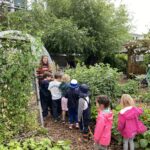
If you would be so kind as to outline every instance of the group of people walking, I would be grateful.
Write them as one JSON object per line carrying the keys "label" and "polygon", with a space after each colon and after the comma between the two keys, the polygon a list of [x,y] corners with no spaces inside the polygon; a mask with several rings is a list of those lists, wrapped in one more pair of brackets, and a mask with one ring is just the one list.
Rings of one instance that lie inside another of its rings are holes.
{"label": "group of people walking", "polygon": [[[83,134],[83,139],[85,142],[89,140],[89,135],[90,111],[91,106],[90,97],[90,93],[88,85],[85,83],[80,85],[76,79],[71,79],[69,75],[60,73],[62,72],[56,72],[53,76],[50,66],[48,62],[48,56],[43,56],[41,60],[41,64],[37,72],[39,79],[40,92],[40,96],[44,120],[48,115],[48,111],[50,110],[51,115],[56,123],[61,120],[63,124],[67,123],[67,119],[68,117],[69,123],[69,129],[71,130],[74,128],[79,129]],[[136,108],[134,101],[131,96],[127,94],[123,94],[121,98],[121,104],[123,108],[118,115],[118,130],[123,137],[124,141],[124,150],[128,150],[128,143],[130,146],[130,150],[134,150],[134,143],[133,141],[136,135],[140,133],[144,133],[147,129],[144,125],[139,119],[139,117],[144,111],[140,108]],[[95,143],[94,146],[96,150],[107,150],[107,148],[110,144],[111,140],[111,133],[113,122],[113,112],[110,107],[110,99],[105,95],[99,95],[96,99],[96,106],[98,114],[93,138]],[[68,116],[66,119],[66,114],[68,114]]]}

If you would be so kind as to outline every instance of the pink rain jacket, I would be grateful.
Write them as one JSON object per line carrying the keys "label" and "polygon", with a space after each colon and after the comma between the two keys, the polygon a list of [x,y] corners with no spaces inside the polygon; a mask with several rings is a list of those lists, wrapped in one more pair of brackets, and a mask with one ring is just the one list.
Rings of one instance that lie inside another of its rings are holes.
{"label": "pink rain jacket", "polygon": [[99,111],[96,123],[96,126],[94,134],[94,139],[95,143],[99,144],[103,146],[108,146],[110,144],[111,138],[111,131],[113,120],[113,113],[111,111],[107,112]]}
{"label": "pink rain jacket", "polygon": [[144,111],[140,108],[134,107],[127,107],[123,109],[122,109],[119,114],[118,123],[118,129],[121,134],[124,138],[132,138],[136,135],[142,133],[144,133],[147,129],[144,125],[138,118],[143,112]]}

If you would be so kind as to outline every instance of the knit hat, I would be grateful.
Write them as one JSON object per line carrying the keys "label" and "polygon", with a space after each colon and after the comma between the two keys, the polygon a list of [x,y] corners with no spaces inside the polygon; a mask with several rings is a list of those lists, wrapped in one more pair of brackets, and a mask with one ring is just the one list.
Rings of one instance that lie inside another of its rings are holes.
{"label": "knit hat", "polygon": [[82,84],[79,89],[80,91],[80,97],[86,97],[90,95],[89,90],[89,89],[88,85],[84,84]]}
{"label": "knit hat", "polygon": [[70,88],[74,88],[72,89],[77,88],[79,87],[77,80],[73,79],[72,79],[70,83]]}

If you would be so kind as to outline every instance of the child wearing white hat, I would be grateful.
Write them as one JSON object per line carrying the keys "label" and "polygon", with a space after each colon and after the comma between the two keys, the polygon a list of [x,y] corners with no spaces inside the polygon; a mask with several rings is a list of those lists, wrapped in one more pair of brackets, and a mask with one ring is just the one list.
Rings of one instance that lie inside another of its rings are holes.
{"label": "child wearing white hat", "polygon": [[78,127],[79,129],[78,118],[78,108],[79,92],[79,88],[78,88],[79,86],[77,80],[73,79],[72,81],[71,79],[69,90],[67,91],[65,96],[68,100],[68,104],[69,120],[69,124],[70,122],[69,128],[72,129],[73,127],[74,122],[77,129]]}

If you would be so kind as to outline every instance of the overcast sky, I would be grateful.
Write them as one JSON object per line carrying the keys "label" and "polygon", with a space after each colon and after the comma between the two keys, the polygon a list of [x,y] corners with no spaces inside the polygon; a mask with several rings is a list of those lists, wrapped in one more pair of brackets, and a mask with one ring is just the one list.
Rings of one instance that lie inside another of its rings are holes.
{"label": "overcast sky", "polygon": [[113,0],[117,6],[122,2],[122,3],[126,5],[129,12],[131,18],[133,18],[132,24],[136,27],[135,28],[133,32],[138,33],[147,33],[150,27],[150,0]]}

